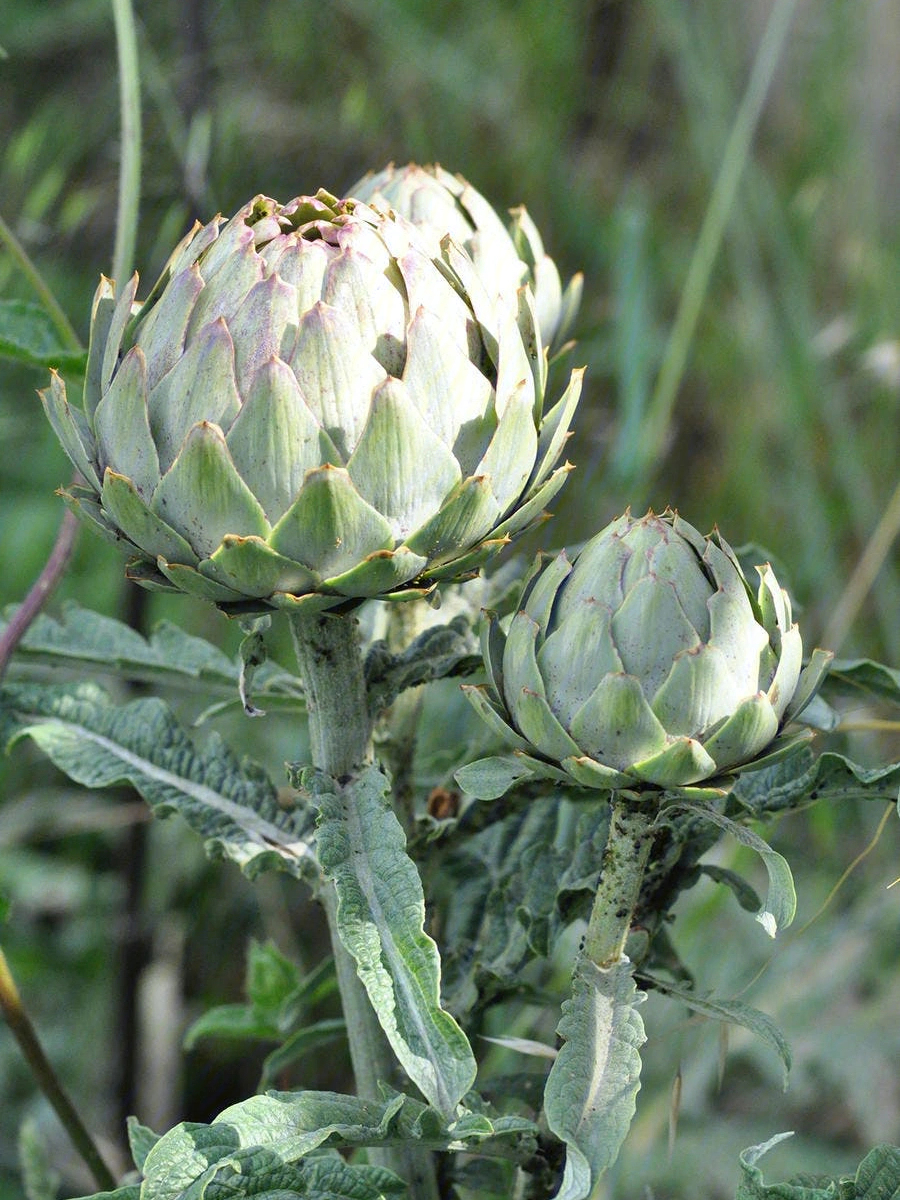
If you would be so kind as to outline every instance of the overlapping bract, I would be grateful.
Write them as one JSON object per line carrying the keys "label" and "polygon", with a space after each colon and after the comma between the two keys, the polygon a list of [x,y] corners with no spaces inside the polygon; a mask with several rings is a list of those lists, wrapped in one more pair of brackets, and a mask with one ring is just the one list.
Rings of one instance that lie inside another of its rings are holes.
{"label": "overlapping bract", "polygon": [[552,359],[567,340],[581,301],[583,278],[578,272],[563,289],[556,263],[546,254],[540,234],[523,205],[512,209],[508,228],[494,209],[469,182],[437,165],[410,164],[399,168],[391,165],[379,172],[366,175],[349,190],[349,194],[371,203],[386,204],[417,227],[435,254],[443,237],[448,235],[468,252],[487,291],[514,295],[520,285],[528,283],[533,290],[542,340]]}
{"label": "overlapping bract", "polygon": [[427,594],[439,581],[465,578],[512,535],[536,519],[563,482],[569,466],[555,468],[580,391],[581,372],[573,372],[563,398],[543,416],[547,360],[540,347],[531,292],[520,287],[509,305],[489,298],[466,254],[449,241],[435,254],[407,221],[322,192],[283,205],[259,195],[231,218],[196,227],[175,250],[160,281],[142,304],[136,304],[137,276],[119,291],[104,278],[95,296],[83,409],[68,404],[63,381],[55,374],[43,397],[48,416],[86,486],[72,487],[67,502],[135,556],[129,573],[147,586],[173,587],[243,612],[278,607],[316,611],[363,598]]}
{"label": "overlapping bract", "polygon": [[784,752],[794,739],[779,733],[812,700],[831,655],[817,650],[804,670],[800,632],[792,618],[790,602],[769,565],[758,567],[759,589],[754,595],[730,546],[715,532],[707,539],[673,512],[634,518],[627,512],[590,541],[571,562],[565,553],[537,565],[506,633],[493,617],[485,635],[485,657],[491,684],[467,690],[475,706],[516,751],[523,770],[600,789],[688,788]]}

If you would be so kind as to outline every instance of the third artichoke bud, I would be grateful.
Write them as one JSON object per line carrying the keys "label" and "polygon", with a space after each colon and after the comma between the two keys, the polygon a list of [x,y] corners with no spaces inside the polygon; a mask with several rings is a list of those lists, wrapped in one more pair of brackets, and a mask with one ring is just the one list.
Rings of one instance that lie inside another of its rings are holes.
{"label": "third artichoke bud", "polygon": [[132,554],[131,576],[149,586],[176,588],[239,611],[302,607],[311,612],[366,598],[428,594],[440,581],[463,579],[539,514],[564,481],[568,466],[556,467],[579,395],[581,372],[573,372],[562,398],[544,413],[547,358],[540,345],[531,291],[520,289],[514,310],[489,296],[466,253],[451,242],[434,252],[405,219],[321,192],[283,204],[259,195],[232,217],[196,227],[175,250],[159,282],[140,303],[137,276],[118,290],[105,279],[95,296],[83,407],[71,405],[58,375],[43,396],[49,417],[85,485],[70,489],[69,503]]}
{"label": "third artichoke bud", "polygon": [[759,585],[753,590],[730,546],[715,532],[707,538],[673,512],[636,518],[627,513],[590,540],[571,561],[565,552],[539,566],[527,582],[519,608],[505,632],[494,618],[484,640],[490,685],[468,691],[478,710],[515,750],[519,776],[544,775],[599,789],[680,789],[718,779],[784,752],[795,740],[782,732],[813,698],[832,655],[816,649],[805,669],[800,631],[792,618],[790,599],[769,565],[758,567]]}

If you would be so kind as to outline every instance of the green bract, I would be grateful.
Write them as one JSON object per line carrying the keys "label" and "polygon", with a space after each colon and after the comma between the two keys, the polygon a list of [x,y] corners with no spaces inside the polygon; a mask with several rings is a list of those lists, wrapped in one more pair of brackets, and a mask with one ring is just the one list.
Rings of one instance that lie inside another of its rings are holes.
{"label": "green bract", "polygon": [[406,221],[321,192],[283,205],[259,195],[231,218],[196,227],[176,249],[158,283],[143,304],[136,304],[137,276],[119,291],[105,278],[95,294],[83,409],[70,405],[58,375],[43,395],[48,416],[85,484],[67,492],[68,503],[132,553],[131,576],[147,586],[175,588],[244,612],[279,607],[316,611],[361,598],[427,594],[439,581],[462,579],[539,514],[563,483],[569,465],[555,469],[580,391],[581,371],[573,372],[564,395],[546,416],[542,415],[547,362],[539,347],[531,292],[520,288],[514,310],[489,298],[466,254],[448,241],[436,255]]}
{"label": "green bract", "polygon": [[348,193],[372,204],[387,205],[416,226],[436,255],[442,238],[447,235],[467,250],[487,290],[514,296],[518,287],[526,283],[532,286],[543,344],[548,347],[551,358],[559,352],[568,336],[581,299],[583,278],[577,273],[563,290],[557,266],[545,252],[540,234],[524,207],[512,209],[508,228],[487,200],[466,180],[436,165],[422,166],[411,164],[398,169],[392,165],[379,172],[367,175],[351,188]]}
{"label": "green bract", "polygon": [[565,552],[539,565],[526,583],[521,603],[505,634],[494,617],[484,639],[490,685],[467,690],[478,711],[517,749],[518,776],[543,775],[601,789],[690,787],[783,752],[795,740],[778,734],[812,700],[831,655],[817,650],[803,670],[801,635],[792,619],[790,602],[769,565],[758,567],[759,590],[754,594],[730,546],[715,532],[707,539],[674,512],[634,519],[628,512],[595,536],[571,562]]}

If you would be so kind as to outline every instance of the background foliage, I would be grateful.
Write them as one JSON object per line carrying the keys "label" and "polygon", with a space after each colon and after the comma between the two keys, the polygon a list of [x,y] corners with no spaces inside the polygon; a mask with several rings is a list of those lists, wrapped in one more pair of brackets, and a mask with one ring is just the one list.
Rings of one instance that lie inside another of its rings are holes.
{"label": "background foliage", "polygon": [[[531,538],[532,546],[583,540],[626,506],[674,504],[700,528],[717,522],[731,542],[760,541],[782,562],[802,605],[806,644],[819,642],[898,481],[900,454],[900,246],[897,235],[900,26],[893,0],[821,0],[799,4],[703,304],[685,375],[655,458],[643,459],[647,415],[694,248],[770,4],[756,0],[339,0],[319,6],[289,0],[139,4],[146,149],[138,264],[148,283],[189,221],[234,208],[259,190],[283,199],[324,185],[337,193],[385,161],[436,160],[468,177],[500,207],[525,201],[565,275],[583,268],[587,281],[576,355],[590,369],[569,457],[578,465],[550,527]],[[114,1130],[127,1111],[159,1129],[183,1117],[201,1121],[255,1089],[267,1045],[254,1063],[222,1042],[201,1042],[178,1064],[184,1024],[212,1003],[241,1000],[247,939],[271,937],[301,965],[318,961],[325,937],[318,914],[277,878],[249,884],[231,867],[205,862],[200,844],[174,821],[150,825],[131,797],[75,793],[28,747],[1,766],[6,800],[0,808],[0,892],[15,902],[3,939],[51,1053],[98,1128]],[[608,1195],[733,1195],[738,1150],[791,1127],[799,1134],[766,1157],[768,1179],[798,1170],[851,1171],[871,1144],[900,1140],[896,893],[883,890],[897,874],[891,833],[842,886],[824,919],[803,928],[875,832],[880,812],[851,806],[791,815],[770,838],[795,866],[801,907],[796,928],[772,947],[723,889],[702,884],[682,900],[674,935],[684,957],[720,996],[740,994],[778,1020],[794,1047],[792,1086],[783,1096],[773,1056],[733,1032],[725,1059],[716,1028],[651,999],[644,1014],[651,1033],[636,1126],[607,1184]],[[3,8],[0,78],[0,208],[85,336],[97,271],[110,271],[117,170],[116,44],[107,0],[49,0]],[[34,396],[45,374],[4,365],[0,393],[0,605],[19,600],[48,554],[61,510],[53,494],[68,470]],[[5,1032],[0,1030],[0,1197],[18,1196],[15,1132],[25,1114],[53,1129]],[[866,597],[840,650],[900,663],[900,571],[891,559]],[[58,597],[116,613],[132,605],[115,552],[86,536]],[[238,633],[220,616],[184,600],[151,596],[145,623],[169,618],[234,650]],[[337,1050],[311,1065],[307,1086],[345,1087],[347,1067]],[[265,724],[273,764],[301,756],[275,714]],[[0,255],[0,294],[32,300],[9,255]],[[895,734],[854,744],[857,758],[898,757]],[[673,1088],[681,1090],[681,1115],[671,1163],[668,1124]],[[215,726],[239,739],[242,718],[225,713]],[[716,861],[746,867],[740,851],[721,845]],[[334,1016],[326,988],[314,1015]],[[87,1189],[74,1164],[68,1194]]]}

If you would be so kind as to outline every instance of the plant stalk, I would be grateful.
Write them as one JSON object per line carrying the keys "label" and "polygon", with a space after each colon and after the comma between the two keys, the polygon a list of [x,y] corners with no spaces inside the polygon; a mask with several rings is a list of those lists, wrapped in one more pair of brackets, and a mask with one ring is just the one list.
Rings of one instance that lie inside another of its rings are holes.
{"label": "plant stalk", "polygon": [[602,861],[601,873],[584,944],[584,954],[598,967],[607,968],[621,961],[637,904],[651,847],[653,814],[647,812],[639,803],[618,793],[613,793],[608,838]]}
{"label": "plant stalk", "polygon": [[120,162],[117,216],[112,278],[121,284],[133,270],[140,197],[141,163],[141,110],[139,66],[134,13],[130,0],[112,0],[116,34],[119,83],[121,134],[120,139]]}
{"label": "plant stalk", "polygon": [[[370,711],[357,623],[353,617],[319,613],[309,617],[290,615],[289,619],[293,643],[306,695],[312,765],[333,779],[338,787],[349,788],[361,767],[373,761],[373,719]],[[353,959],[341,941],[338,924],[338,897],[333,884],[326,880],[320,893],[328,924],[358,1095],[363,1099],[382,1100],[379,1082],[392,1083],[396,1068],[394,1057],[358,973]],[[394,1171],[407,1183],[411,1200],[439,1200],[434,1160],[430,1152],[399,1146],[369,1151],[370,1160]]]}
{"label": "plant stalk", "polygon": [[24,1007],[4,953],[0,947],[0,1008],[38,1084],[66,1130],[74,1146],[91,1172],[98,1188],[104,1191],[113,1191],[116,1186],[116,1181],[45,1054],[29,1017]]}

